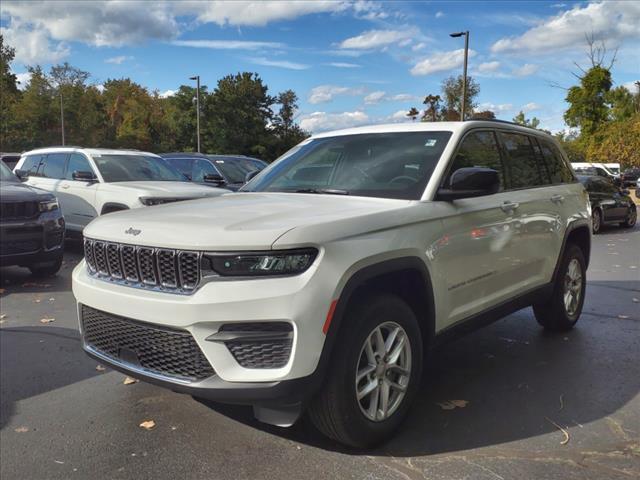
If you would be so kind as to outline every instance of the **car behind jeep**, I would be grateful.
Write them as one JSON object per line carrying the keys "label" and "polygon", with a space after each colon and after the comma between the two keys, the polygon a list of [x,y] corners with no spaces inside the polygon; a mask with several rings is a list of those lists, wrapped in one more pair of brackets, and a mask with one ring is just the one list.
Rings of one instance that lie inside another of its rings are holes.
{"label": "car behind jeep", "polygon": [[546,330],[567,331],[576,324],[583,306],[590,247],[591,214],[588,198],[556,140],[540,131],[494,120],[372,126],[320,134],[303,141],[251,180],[239,193],[154,208],[153,213],[137,210],[97,219],[85,229],[85,260],[73,272],[73,290],[77,299],[83,347],[90,356],[132,376],[198,397],[250,405],[259,420],[280,426],[292,425],[305,410],[321,432],[339,442],[365,448],[385,440],[401,423],[418,391],[426,351],[434,345],[532,304],[536,319]]}

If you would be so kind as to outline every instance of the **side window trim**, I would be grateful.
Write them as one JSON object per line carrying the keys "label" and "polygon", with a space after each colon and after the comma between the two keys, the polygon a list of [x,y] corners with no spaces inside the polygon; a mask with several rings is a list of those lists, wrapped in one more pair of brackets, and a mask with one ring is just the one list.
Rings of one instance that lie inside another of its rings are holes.
{"label": "side window trim", "polygon": [[[497,135],[499,147],[503,156],[503,165],[508,165],[505,169],[505,187],[504,191],[515,191],[538,188],[550,187],[551,183],[529,186],[514,188],[512,185],[512,176],[511,165],[507,162],[508,156],[506,148],[502,140],[501,135]],[[537,160],[537,154],[531,135],[520,131],[505,129],[497,129],[497,133],[518,134],[524,136],[528,139],[534,154],[534,159],[539,175],[543,176],[540,164]],[[548,178],[550,182],[550,177],[548,177]]]}
{"label": "side window trim", "polygon": [[529,138],[532,145],[538,166],[541,175],[547,182],[541,186],[552,186],[553,184],[552,177],[547,160],[544,157],[540,143],[536,136],[530,135]]}

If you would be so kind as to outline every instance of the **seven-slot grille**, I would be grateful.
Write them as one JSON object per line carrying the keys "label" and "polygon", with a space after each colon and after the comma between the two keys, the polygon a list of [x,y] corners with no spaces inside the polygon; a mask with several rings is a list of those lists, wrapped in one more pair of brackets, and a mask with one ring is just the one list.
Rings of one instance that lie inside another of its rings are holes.
{"label": "seven-slot grille", "polygon": [[88,346],[118,363],[131,363],[155,374],[191,381],[197,381],[213,376],[215,372],[189,332],[181,330],[148,324],[111,314],[82,305],[81,312],[83,339]]}
{"label": "seven-slot grille", "polygon": [[16,219],[25,219],[37,216],[39,212],[39,202],[32,202],[4,202],[0,203],[0,216],[3,220]]}
{"label": "seven-slot grille", "polygon": [[200,280],[200,254],[196,252],[157,248],[135,246],[117,243],[100,241],[85,238],[84,243],[85,257],[89,272],[103,279],[121,282],[136,287],[158,288],[167,291],[178,293],[190,293],[196,289]]}

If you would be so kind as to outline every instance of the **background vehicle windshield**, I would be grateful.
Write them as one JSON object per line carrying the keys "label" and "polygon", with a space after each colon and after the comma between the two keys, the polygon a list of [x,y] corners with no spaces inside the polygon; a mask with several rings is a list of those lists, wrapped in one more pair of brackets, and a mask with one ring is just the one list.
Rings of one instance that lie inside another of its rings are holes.
{"label": "background vehicle windshield", "polygon": [[0,181],[9,182],[19,182],[19,180],[13,173],[4,163],[0,161]]}
{"label": "background vehicle windshield", "polygon": [[288,152],[265,174],[252,181],[242,190],[255,191],[265,191],[321,193],[340,193],[353,195],[403,199],[419,199],[451,135],[448,131],[415,132],[363,134],[320,138],[294,148]]}
{"label": "background vehicle windshield", "polygon": [[187,181],[186,177],[162,158],[142,155],[110,154],[108,155],[94,155],[93,158],[105,182],[148,181]]}
{"label": "background vehicle windshield", "polygon": [[252,170],[247,167],[249,166],[234,158],[227,158],[210,156],[212,163],[218,168],[229,183],[244,183],[246,175]]}

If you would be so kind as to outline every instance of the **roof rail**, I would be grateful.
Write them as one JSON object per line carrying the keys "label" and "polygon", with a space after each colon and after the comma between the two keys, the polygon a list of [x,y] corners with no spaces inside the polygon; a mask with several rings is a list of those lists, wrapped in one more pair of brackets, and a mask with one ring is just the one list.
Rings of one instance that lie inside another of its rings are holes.
{"label": "roof rail", "polygon": [[540,130],[530,126],[524,125],[511,121],[504,120],[500,119],[494,119],[496,118],[491,119],[483,118],[469,118],[464,121],[484,121],[500,123],[518,126],[526,128],[534,129],[539,131]]}

